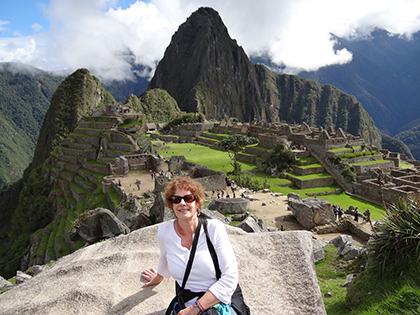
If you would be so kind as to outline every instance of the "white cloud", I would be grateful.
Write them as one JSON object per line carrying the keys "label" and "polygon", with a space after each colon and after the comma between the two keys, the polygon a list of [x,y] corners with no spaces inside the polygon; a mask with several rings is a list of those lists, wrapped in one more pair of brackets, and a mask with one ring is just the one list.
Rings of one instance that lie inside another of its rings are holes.
{"label": "white cloud", "polygon": [[32,29],[37,33],[41,32],[43,28],[42,25],[38,24],[39,23],[35,23],[31,25]]}
{"label": "white cloud", "polygon": [[6,27],[3,26],[9,24],[9,21],[4,21],[0,20],[0,32],[2,32],[8,30],[8,28]]}
{"label": "white cloud", "polygon": [[[248,55],[269,55],[275,64],[285,66],[287,72],[292,73],[301,69],[314,70],[325,65],[346,63],[351,60],[351,53],[346,50],[335,51],[331,33],[341,37],[349,37],[366,36],[376,27],[387,29],[390,33],[409,36],[420,29],[420,1],[410,0],[308,0],[152,0],[149,2],[133,1],[132,5],[126,9],[117,8],[118,0],[51,0],[48,6],[44,7],[45,13],[51,23],[49,30],[43,30],[40,25],[34,24],[35,35],[15,38],[0,38],[0,61],[12,61],[28,63],[47,70],[61,68],[77,69],[84,66],[103,78],[125,79],[133,75],[129,60],[154,68],[156,62],[161,59],[172,36],[179,26],[200,6],[212,7],[219,12],[231,36],[244,48]],[[0,31],[8,23],[0,20]]]}

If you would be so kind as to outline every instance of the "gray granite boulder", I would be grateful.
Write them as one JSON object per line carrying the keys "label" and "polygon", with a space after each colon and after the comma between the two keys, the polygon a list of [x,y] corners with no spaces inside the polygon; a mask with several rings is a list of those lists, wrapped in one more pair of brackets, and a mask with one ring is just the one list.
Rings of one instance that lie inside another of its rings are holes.
{"label": "gray granite boulder", "polygon": [[97,208],[93,210],[90,210],[84,218],[80,220],[78,224],[72,229],[70,237],[72,241],[81,240],[86,243],[91,244],[103,239],[111,238],[117,236],[121,234],[128,234],[131,230],[113,214],[110,210],[102,208]]}
{"label": "gray granite boulder", "polygon": [[250,201],[246,198],[238,198],[226,199],[220,198],[222,199],[216,199],[212,200],[208,207],[211,210],[216,210],[223,214],[238,214],[245,213],[249,207],[250,205]]}
{"label": "gray granite boulder", "polygon": [[293,212],[292,213],[302,226],[308,229],[311,229],[317,226],[323,225],[335,222],[335,215],[331,205],[329,202],[323,199],[315,198],[298,199],[289,197],[288,202],[289,209]]}
{"label": "gray granite boulder", "polygon": [[[166,279],[157,286],[141,287],[145,282],[141,277],[142,270],[157,267],[159,256],[159,249],[156,236],[158,225],[154,225],[102,242],[85,247],[67,256],[61,258],[51,267],[31,279],[0,295],[0,315],[25,314],[33,315],[108,314],[135,315],[142,314],[157,315],[164,314],[169,303],[175,294],[173,279]],[[251,310],[251,314],[264,314],[325,315],[326,313],[318,283],[312,253],[312,234],[306,231],[296,231],[265,233],[246,233],[235,227],[225,226],[238,262],[239,280],[245,299]]]}
{"label": "gray granite boulder", "polygon": [[13,286],[13,284],[7,280],[0,276],[0,290],[3,289],[8,288]]}
{"label": "gray granite boulder", "polygon": [[236,227],[240,228],[246,232],[251,233],[260,233],[265,231],[266,233],[267,229],[263,230],[261,226],[258,221],[257,219],[252,216],[248,216],[247,218],[238,225]]}
{"label": "gray granite boulder", "polygon": [[156,197],[153,205],[149,211],[149,216],[150,220],[154,223],[160,223],[175,219],[175,215],[171,209],[165,206],[164,197],[164,193],[158,193]]}

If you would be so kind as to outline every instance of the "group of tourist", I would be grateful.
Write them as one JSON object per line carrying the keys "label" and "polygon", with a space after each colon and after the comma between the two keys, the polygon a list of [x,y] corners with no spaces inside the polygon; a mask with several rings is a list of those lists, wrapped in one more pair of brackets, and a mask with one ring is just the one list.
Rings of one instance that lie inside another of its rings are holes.
{"label": "group of tourist", "polygon": [[[363,223],[367,223],[370,222],[370,214],[371,214],[369,209],[366,209],[366,210],[363,214],[359,211],[357,207],[356,207],[353,214],[354,214],[354,221],[357,222],[359,221],[359,217],[362,217],[363,219]],[[335,215],[336,221],[337,219],[340,221],[344,212],[342,207],[338,205],[332,205],[333,210]]]}
{"label": "group of tourist", "polygon": [[[226,192],[226,198],[229,199],[231,198],[231,193],[230,195],[229,191],[222,190],[216,189],[218,190],[212,189],[212,197],[213,199],[216,195],[217,197],[217,199],[224,198]],[[227,186],[230,186],[232,193],[232,197],[235,198],[236,198],[236,188],[237,188],[236,184],[234,180],[230,180],[227,178],[226,177],[226,182]]]}
{"label": "group of tourist", "polygon": [[151,175],[152,180],[158,176],[165,176],[170,181],[172,179],[174,175],[172,171],[168,172],[164,172],[161,168],[158,173],[151,170],[149,171],[150,177]]}

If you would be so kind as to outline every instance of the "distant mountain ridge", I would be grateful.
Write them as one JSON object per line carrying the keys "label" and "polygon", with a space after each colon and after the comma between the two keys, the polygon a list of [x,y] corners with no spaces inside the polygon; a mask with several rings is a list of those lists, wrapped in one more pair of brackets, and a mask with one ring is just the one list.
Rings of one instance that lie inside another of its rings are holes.
{"label": "distant mountain ridge", "polygon": [[38,135],[44,116],[48,109],[52,95],[57,87],[64,77],[56,76],[36,68],[26,65],[14,63],[0,63],[0,179],[0,189],[5,185],[22,178],[23,172],[32,160],[32,154],[38,139]]}
{"label": "distant mountain ridge", "polygon": [[[349,64],[324,67],[315,72],[300,72],[299,76],[317,81],[324,84],[331,84],[356,97],[374,120],[378,128],[383,132],[401,139],[406,137],[395,136],[400,132],[414,128],[420,124],[420,91],[418,84],[420,77],[420,32],[413,35],[410,40],[392,35],[386,31],[378,29],[374,31],[368,39],[351,40],[335,37],[337,44],[336,49],[345,48],[353,53],[353,59]],[[415,154],[416,159],[420,159],[420,154]],[[407,143],[410,148],[415,149],[411,144]],[[419,129],[415,129],[412,133],[417,133]]]}
{"label": "distant mountain ridge", "polygon": [[182,24],[174,35],[147,89],[159,88],[166,90],[178,103],[180,109],[189,112],[201,112],[208,118],[222,119],[226,116],[235,117],[242,121],[258,121],[297,123],[305,122],[313,126],[340,128],[353,134],[362,136],[369,142],[377,145],[381,145],[381,136],[373,120],[355,98],[330,85],[324,85],[291,75],[276,75],[263,65],[254,65],[239,45],[230,36],[218,13],[211,8],[200,8],[195,12]]}

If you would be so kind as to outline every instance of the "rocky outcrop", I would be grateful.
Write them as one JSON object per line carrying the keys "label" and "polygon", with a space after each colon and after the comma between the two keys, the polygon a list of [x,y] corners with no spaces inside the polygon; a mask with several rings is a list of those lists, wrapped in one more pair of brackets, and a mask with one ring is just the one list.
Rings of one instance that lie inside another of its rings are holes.
{"label": "rocky outcrop", "polygon": [[86,217],[82,218],[75,226],[71,232],[71,239],[74,241],[81,240],[86,243],[91,244],[99,241],[100,240],[117,236],[121,234],[128,234],[131,230],[113,214],[110,210],[102,208],[98,208],[87,212]]}
{"label": "rocky outcrop", "polygon": [[[61,259],[51,267],[9,291],[0,295],[0,314],[6,315],[19,314],[65,315],[76,314],[163,314],[174,295],[174,283],[172,279],[166,279],[157,286],[142,288],[141,271],[158,265],[159,249],[156,236],[158,224],[143,229],[83,248]],[[290,314],[301,315],[326,314],[319,287],[312,255],[312,237],[310,232],[300,231],[248,234],[237,228],[226,226],[238,262],[239,272],[239,279],[245,299],[253,314]]]}
{"label": "rocky outcrop", "polygon": [[149,216],[150,220],[154,223],[159,223],[175,219],[175,215],[171,209],[165,206],[165,203],[164,194],[161,192],[156,195],[155,201],[153,205],[149,211]]}
{"label": "rocky outcrop", "polygon": [[216,210],[223,214],[238,214],[245,213],[249,207],[250,206],[250,202],[248,199],[244,198],[238,198],[226,199],[222,198],[220,199],[216,199],[212,200],[208,207],[211,210]]}
{"label": "rocky outcrop", "polygon": [[335,222],[335,216],[331,204],[327,201],[323,199],[314,198],[310,198],[302,199],[295,196],[288,199],[288,205],[292,213],[302,226],[308,229],[312,229],[316,226],[327,224]]}

